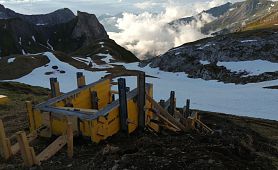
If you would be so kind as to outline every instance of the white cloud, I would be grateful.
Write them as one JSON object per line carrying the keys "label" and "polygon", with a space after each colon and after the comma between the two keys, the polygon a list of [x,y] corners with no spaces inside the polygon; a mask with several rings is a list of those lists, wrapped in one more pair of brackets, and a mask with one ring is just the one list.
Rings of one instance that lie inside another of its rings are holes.
{"label": "white cloud", "polygon": [[177,30],[167,24],[176,19],[184,16],[186,12],[179,11],[178,8],[172,7],[167,7],[165,11],[158,14],[154,14],[147,12],[142,13],[137,15],[130,13],[124,13],[122,18],[118,19],[118,28],[123,31],[118,33],[110,32],[109,34],[111,38],[121,45],[124,46],[134,53],[140,58],[144,58],[149,55],[155,56],[163,53],[173,47],[181,45],[184,43],[194,41],[201,38],[206,37],[201,33],[200,29],[204,22],[210,22],[213,18],[209,15],[204,13],[202,17],[196,21],[191,22],[190,24],[178,26]]}

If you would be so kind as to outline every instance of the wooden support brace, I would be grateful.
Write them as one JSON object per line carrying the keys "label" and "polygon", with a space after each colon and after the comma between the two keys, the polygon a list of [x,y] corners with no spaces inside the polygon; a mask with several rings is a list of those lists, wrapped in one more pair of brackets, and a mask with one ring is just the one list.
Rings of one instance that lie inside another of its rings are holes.
{"label": "wooden support brace", "polygon": [[174,127],[177,127],[182,130],[185,131],[187,130],[185,126],[183,125],[178,121],[163,108],[151,97],[148,95],[146,95],[147,99],[147,101],[148,99],[150,103],[151,102],[154,107],[158,109],[161,115],[170,122],[176,126]]}
{"label": "wooden support brace", "polygon": [[61,149],[67,144],[67,136],[65,135],[61,136],[60,136],[52,143],[45,149],[36,157],[37,161],[37,165],[38,164],[40,165],[42,161],[43,161],[47,160],[53,156]]}
{"label": "wooden support brace", "polygon": [[26,133],[22,131],[18,132],[17,133],[17,140],[19,144],[20,149],[22,158],[24,162],[24,165],[28,167],[32,167],[33,165],[37,163],[36,157],[34,157],[34,152],[33,148],[29,146],[29,143],[26,136]]}

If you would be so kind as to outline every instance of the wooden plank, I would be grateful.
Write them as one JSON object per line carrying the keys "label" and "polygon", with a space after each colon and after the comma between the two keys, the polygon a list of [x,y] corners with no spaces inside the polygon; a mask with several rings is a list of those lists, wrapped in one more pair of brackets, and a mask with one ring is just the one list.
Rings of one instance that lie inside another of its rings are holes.
{"label": "wooden plank", "polygon": [[164,117],[177,127],[182,130],[185,131],[187,130],[186,127],[179,122],[172,116],[163,108],[153,99],[148,95],[146,95],[148,101],[149,100],[153,105],[153,106],[159,110],[161,115]]}
{"label": "wooden plank", "polygon": [[120,108],[119,106],[120,114],[120,119],[121,131],[126,132],[124,133],[128,133],[128,126],[127,122],[128,116],[127,101],[126,88],[126,82],[124,78],[120,78],[119,80],[118,78],[118,86],[119,96],[119,100]]}
{"label": "wooden plank", "polygon": [[63,109],[69,111],[78,111],[87,113],[92,114],[94,114],[98,112],[98,110],[94,109],[87,109],[79,108],[65,107],[57,107],[55,108]]}
{"label": "wooden plank", "polygon": [[[33,141],[38,137],[37,132],[38,131],[35,131],[27,135],[27,137],[28,143],[29,143]],[[12,154],[13,155],[17,154],[20,150],[20,147],[18,142],[16,143],[15,144],[11,146],[11,150]]]}
{"label": "wooden plank", "polygon": [[181,129],[166,118],[157,112],[153,110],[150,110],[155,114],[163,121],[171,126],[176,130],[173,131],[181,131]]}
{"label": "wooden plank", "polygon": [[34,164],[34,163],[31,152],[30,151],[29,143],[26,136],[26,133],[22,131],[18,132],[17,133],[17,140],[19,144],[20,149],[22,158],[24,162],[24,165],[28,167],[32,167]]}
{"label": "wooden plank", "polygon": [[146,92],[145,75],[145,73],[144,72],[140,72],[137,78],[137,82],[138,98],[137,103],[139,116],[138,121],[139,130],[142,131],[145,129],[146,114],[145,110],[146,100],[146,95],[145,97]]}
{"label": "wooden plank", "polygon": [[111,90],[110,93],[113,94],[119,94],[119,92],[114,90]]}
{"label": "wooden plank", "polygon": [[198,119],[196,119],[197,124],[198,123],[205,129],[211,133],[214,131],[206,125]]}
{"label": "wooden plank", "polygon": [[47,160],[53,156],[61,149],[67,144],[67,138],[64,134],[63,136],[60,136],[52,143],[45,149],[36,157],[39,163],[41,163],[43,161]]}

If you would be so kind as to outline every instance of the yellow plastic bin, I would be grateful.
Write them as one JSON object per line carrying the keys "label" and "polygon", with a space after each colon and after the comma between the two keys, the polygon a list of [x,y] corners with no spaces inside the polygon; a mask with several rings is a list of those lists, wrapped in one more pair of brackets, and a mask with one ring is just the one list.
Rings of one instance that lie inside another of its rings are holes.
{"label": "yellow plastic bin", "polygon": [[0,105],[4,105],[8,103],[9,100],[7,96],[1,95],[0,96]]}

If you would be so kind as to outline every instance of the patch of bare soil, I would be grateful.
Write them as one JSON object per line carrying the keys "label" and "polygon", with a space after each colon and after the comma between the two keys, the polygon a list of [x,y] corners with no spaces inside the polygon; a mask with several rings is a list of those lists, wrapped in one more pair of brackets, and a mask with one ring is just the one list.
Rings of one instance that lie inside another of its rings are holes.
{"label": "patch of bare soil", "polygon": [[[14,55],[16,56],[5,57],[0,60],[0,80],[10,80],[17,79],[32,72],[34,68],[40,67],[48,63],[49,61],[50,60],[46,57],[42,55]],[[14,58],[14,61],[13,61],[9,63],[8,60]]]}
{"label": "patch of bare soil", "polygon": [[[67,159],[66,147],[48,161],[44,162],[41,166],[35,167],[33,169],[130,169],[278,169],[278,122],[274,121],[234,116],[217,113],[213,113],[200,111],[203,122],[216,131],[213,135],[201,134],[195,131],[183,134],[178,134],[166,133],[156,134],[146,131],[144,134],[136,133],[130,135],[118,134],[99,144],[92,144],[89,139],[75,138],[74,143],[74,155],[73,159]],[[39,94],[29,90],[28,94],[19,92],[13,93],[10,88],[0,87],[0,93],[12,96],[16,94],[21,94],[16,98],[12,97],[12,99],[18,101],[0,109],[0,114],[3,119],[9,135],[21,129],[28,130],[25,110],[23,104],[26,99],[32,99],[41,101],[47,97],[48,90],[35,88],[43,93]],[[21,156],[17,155],[9,161],[0,160],[0,169],[23,169]],[[40,139],[31,144],[35,147],[36,154],[42,151],[53,139]]]}

